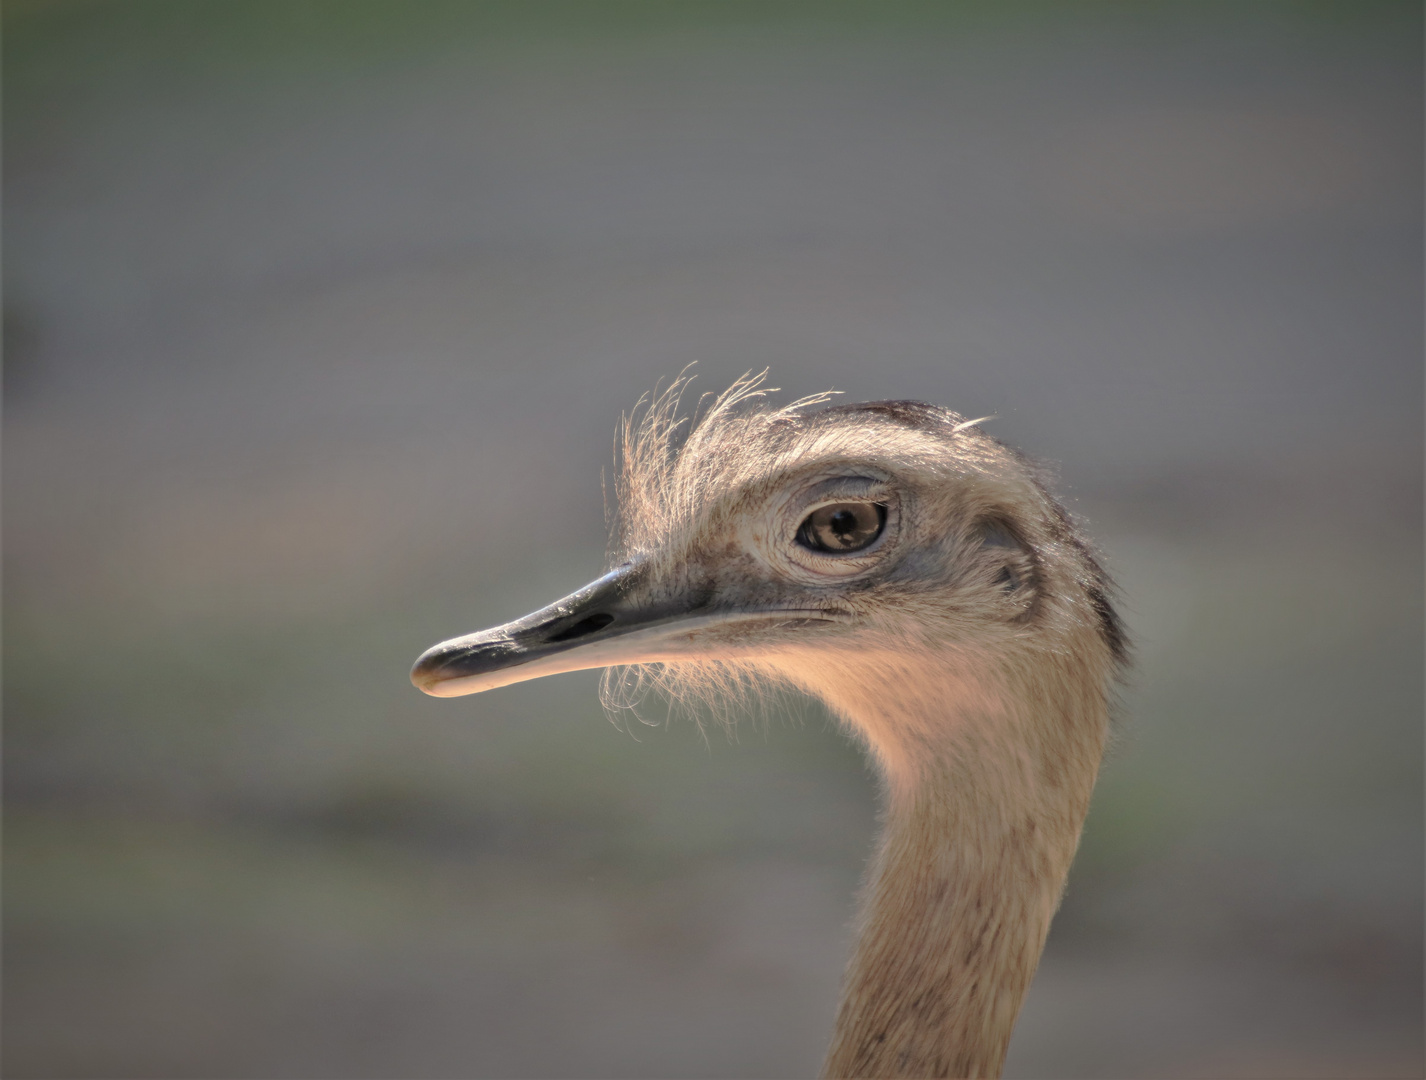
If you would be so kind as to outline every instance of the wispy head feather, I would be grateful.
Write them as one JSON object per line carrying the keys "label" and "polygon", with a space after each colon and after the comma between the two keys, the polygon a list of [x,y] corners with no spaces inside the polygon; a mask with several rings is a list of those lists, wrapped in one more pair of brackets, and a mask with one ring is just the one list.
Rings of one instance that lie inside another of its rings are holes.
{"label": "wispy head feather", "polygon": [[622,417],[616,434],[618,514],[612,553],[617,559],[627,559],[662,544],[694,524],[712,489],[725,490],[749,469],[744,456],[719,451],[748,444],[776,426],[834,398],[836,390],[803,397],[781,408],[755,407],[766,395],[779,389],[765,385],[769,371],[744,373],[723,394],[704,394],[692,416],[679,416],[682,399],[693,378],[686,367],[667,389],[642,397],[632,412]]}
{"label": "wispy head feather", "polygon": [[[667,388],[642,397],[631,413],[622,416],[616,436],[618,506],[611,537],[611,562],[616,564],[668,546],[694,529],[713,492],[726,490],[750,470],[745,456],[726,452],[764,438],[770,430],[832,400],[840,392],[828,391],[806,396],[778,409],[765,405],[765,397],[779,388],[766,385],[769,371],[743,373],[724,393],[702,395],[691,415],[679,415],[683,399],[694,377],[686,367]],[[700,721],[706,716],[730,728],[748,711],[766,716],[771,699],[784,697],[791,689],[781,677],[757,665],[732,660],[708,658],[671,663],[606,669],[601,685],[601,699],[613,720],[627,716],[648,724],[640,710],[651,692],[664,699],[670,709]]]}

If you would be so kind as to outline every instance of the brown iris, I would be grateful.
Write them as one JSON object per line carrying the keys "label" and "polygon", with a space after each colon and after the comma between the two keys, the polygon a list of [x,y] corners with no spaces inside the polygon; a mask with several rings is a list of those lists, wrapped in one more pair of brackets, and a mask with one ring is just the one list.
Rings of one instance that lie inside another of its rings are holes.
{"label": "brown iris", "polygon": [[837,554],[860,551],[871,545],[883,531],[888,511],[884,504],[868,503],[833,503],[814,510],[799,527],[796,537],[799,543],[814,551]]}

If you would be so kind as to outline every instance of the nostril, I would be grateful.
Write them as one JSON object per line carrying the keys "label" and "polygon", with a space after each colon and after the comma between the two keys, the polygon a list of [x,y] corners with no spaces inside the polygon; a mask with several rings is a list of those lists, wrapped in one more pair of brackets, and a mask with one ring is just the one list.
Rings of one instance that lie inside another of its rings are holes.
{"label": "nostril", "polygon": [[610,625],[614,620],[614,616],[606,613],[598,613],[585,618],[557,633],[550,635],[546,640],[553,643],[569,641],[598,631]]}

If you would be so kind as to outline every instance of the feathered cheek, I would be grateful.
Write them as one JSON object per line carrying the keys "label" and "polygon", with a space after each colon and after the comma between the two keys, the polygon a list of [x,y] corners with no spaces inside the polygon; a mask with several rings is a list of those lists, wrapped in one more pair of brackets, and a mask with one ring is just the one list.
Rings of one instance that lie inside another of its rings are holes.
{"label": "feathered cheek", "polygon": [[746,557],[751,557],[770,568],[777,565],[776,553],[778,544],[776,528],[777,524],[777,515],[770,513],[749,515],[739,522],[735,539],[736,545],[741,548]]}

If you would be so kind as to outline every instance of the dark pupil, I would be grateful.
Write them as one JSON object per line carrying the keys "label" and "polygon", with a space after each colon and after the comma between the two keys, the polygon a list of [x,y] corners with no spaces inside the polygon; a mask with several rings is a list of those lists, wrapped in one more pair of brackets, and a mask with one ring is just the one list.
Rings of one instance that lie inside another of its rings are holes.
{"label": "dark pupil", "polygon": [[830,552],[845,552],[859,550],[868,546],[879,536],[885,521],[885,507],[879,504],[835,504],[818,509],[809,516],[800,529],[798,539],[805,546],[815,550]]}

